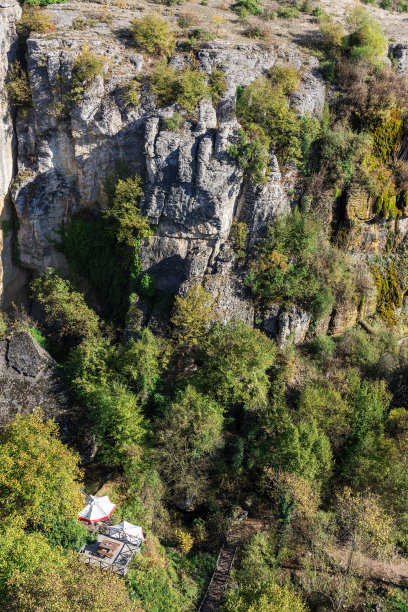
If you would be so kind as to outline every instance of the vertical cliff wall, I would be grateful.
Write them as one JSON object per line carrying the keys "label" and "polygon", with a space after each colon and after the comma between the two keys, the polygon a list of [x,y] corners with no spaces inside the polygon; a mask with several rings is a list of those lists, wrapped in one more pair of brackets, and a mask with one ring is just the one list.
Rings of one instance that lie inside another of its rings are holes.
{"label": "vertical cliff wall", "polygon": [[13,0],[6,0],[0,3],[0,221],[1,225],[0,238],[0,309],[7,309],[13,301],[22,296],[26,279],[26,273],[13,263],[13,218],[12,207],[9,197],[9,190],[13,177],[16,164],[17,146],[14,133],[12,113],[8,103],[5,85],[9,65],[16,60],[18,41],[16,33],[16,24],[21,14],[21,6]]}

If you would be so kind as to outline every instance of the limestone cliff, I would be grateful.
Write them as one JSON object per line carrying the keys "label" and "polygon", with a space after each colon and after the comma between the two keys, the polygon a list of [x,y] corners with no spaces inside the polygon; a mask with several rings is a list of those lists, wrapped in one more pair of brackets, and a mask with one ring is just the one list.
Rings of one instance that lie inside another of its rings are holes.
{"label": "limestone cliff", "polygon": [[15,60],[17,52],[18,40],[16,33],[16,23],[21,15],[21,9],[18,3],[13,0],[5,0],[0,5],[0,221],[1,225],[0,238],[0,249],[1,253],[0,268],[0,307],[4,309],[9,307],[12,300],[21,295],[26,279],[24,272],[13,263],[12,252],[12,232],[13,218],[12,207],[8,196],[16,162],[16,145],[13,126],[13,119],[5,87],[8,69],[11,62]]}
{"label": "limestone cliff", "polygon": [[[321,116],[325,100],[325,85],[316,60],[300,45],[290,42],[263,45],[230,39],[207,42],[194,54],[184,52],[180,44],[171,60],[173,66],[182,70],[192,62],[202,71],[222,70],[226,75],[227,91],[216,106],[208,99],[203,99],[194,115],[184,113],[175,105],[158,109],[147,85],[141,87],[140,104],[135,108],[127,103],[123,90],[130,79],[149,74],[153,61],[132,47],[127,30],[135,12],[115,5],[109,6],[111,21],[96,21],[92,27],[79,30],[72,28],[73,20],[84,13],[84,4],[68,3],[49,7],[56,29],[48,34],[34,34],[27,40],[27,60],[33,104],[25,116],[18,116],[15,123],[18,146],[17,171],[11,191],[18,224],[17,244],[21,268],[36,275],[50,266],[68,271],[67,261],[54,245],[60,225],[82,211],[96,213],[107,203],[103,183],[121,161],[133,172],[139,173],[144,181],[143,211],[155,228],[154,236],[142,245],[141,253],[144,270],[154,275],[158,289],[173,296],[189,282],[202,282],[217,298],[220,318],[239,316],[254,325],[257,318],[253,304],[242,283],[242,275],[229,251],[228,239],[234,218],[245,221],[249,229],[249,250],[261,238],[269,222],[298,203],[301,192],[297,174],[293,168],[281,169],[273,152],[270,160],[271,172],[267,183],[261,187],[250,186],[227,151],[236,138],[239,126],[234,114],[237,86],[245,86],[279,62],[289,63],[301,71],[301,84],[292,100],[301,115]],[[345,214],[351,225],[350,250],[358,258],[381,250],[386,240],[388,222],[377,222],[370,203],[357,194],[350,197]],[[305,340],[311,316],[296,308],[288,311],[273,307],[262,324],[267,332],[277,336],[282,345],[291,337],[297,342]],[[104,60],[104,77],[98,76],[86,90],[83,99],[73,102],[70,98],[73,63],[85,44]],[[11,24],[3,40],[1,78],[5,78],[8,64],[14,57],[15,33],[14,24],[20,13],[18,6],[11,2],[0,6],[2,24]],[[5,152],[1,181],[5,196],[13,173],[11,118],[3,94],[2,105],[4,112],[1,145]],[[347,312],[347,305],[341,305],[322,326],[339,334],[368,312]],[[181,113],[184,119],[182,128],[175,133],[166,129],[164,120],[175,112]],[[405,47],[394,50],[404,70]],[[13,271],[6,241],[2,254]],[[398,225],[399,232],[405,235],[405,218]],[[99,10],[95,4],[85,3],[88,9]]]}

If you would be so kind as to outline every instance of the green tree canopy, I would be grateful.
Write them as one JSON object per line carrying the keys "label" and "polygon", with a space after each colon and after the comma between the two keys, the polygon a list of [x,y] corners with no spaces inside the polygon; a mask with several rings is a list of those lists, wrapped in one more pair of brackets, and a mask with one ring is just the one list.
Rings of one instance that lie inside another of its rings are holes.
{"label": "green tree canopy", "polygon": [[27,524],[41,526],[45,529],[58,517],[65,518],[77,516],[82,504],[82,498],[80,489],[81,475],[79,467],[79,457],[68,448],[57,438],[58,426],[52,421],[43,422],[41,412],[24,417],[18,416],[5,430],[0,436],[0,461],[2,468],[0,474],[0,504],[1,512],[7,522],[16,522],[23,526]]}
{"label": "green tree canopy", "polygon": [[263,334],[239,320],[232,320],[226,323],[217,323],[200,346],[200,358],[203,364],[198,376],[200,383],[213,394],[216,399],[225,405],[234,404],[239,404],[250,410],[257,410],[267,405],[270,384],[267,372],[275,362],[275,344]]}
{"label": "green tree canopy", "polygon": [[207,484],[208,470],[211,465],[211,458],[221,445],[222,441],[223,411],[222,407],[212,399],[198,392],[193,386],[189,385],[184,390],[180,390],[176,396],[175,400],[169,407],[167,417],[158,424],[156,435],[157,446],[156,455],[160,472],[164,481],[175,496],[192,495],[196,497],[200,495]]}

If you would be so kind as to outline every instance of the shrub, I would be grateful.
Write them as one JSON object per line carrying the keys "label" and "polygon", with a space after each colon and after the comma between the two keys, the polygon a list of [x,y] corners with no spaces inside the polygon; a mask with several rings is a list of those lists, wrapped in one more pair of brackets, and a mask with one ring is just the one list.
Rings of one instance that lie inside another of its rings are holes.
{"label": "shrub", "polygon": [[32,106],[32,94],[27,73],[22,67],[19,61],[17,61],[11,64],[7,75],[6,89],[10,102],[14,105],[20,108],[25,109]]}
{"label": "shrub", "polygon": [[320,167],[325,169],[326,175],[340,193],[345,186],[349,185],[358,168],[361,170],[363,160],[371,148],[372,140],[369,134],[365,133],[355,133],[349,128],[340,124],[331,129],[327,129],[318,140],[316,144],[319,155]]}
{"label": "shrub", "polygon": [[176,296],[171,321],[174,327],[173,332],[173,336],[176,342],[182,345],[191,346],[197,346],[203,339],[211,322],[215,320],[214,309],[214,300],[211,294],[206,291],[201,285],[195,285],[189,289],[184,297]]}
{"label": "shrub", "polygon": [[233,5],[233,10],[239,14],[244,9],[248,14],[253,15],[261,15],[261,8],[259,4],[258,0],[239,0]]}
{"label": "shrub", "polygon": [[140,99],[139,93],[140,87],[140,83],[135,80],[131,80],[124,85],[123,88],[124,91],[123,96],[126,103],[127,104],[135,108],[139,105]]}
{"label": "shrub", "polygon": [[54,326],[58,329],[60,337],[68,336],[85,337],[93,336],[99,334],[99,318],[92,310],[88,308],[82,295],[74,290],[70,282],[58,276],[54,270],[48,268],[48,273],[45,273],[33,281],[31,285],[34,298],[43,306],[45,311],[47,324]]}
{"label": "shrub", "polygon": [[177,95],[176,100],[179,105],[190,113],[194,111],[199,101],[205,97],[210,97],[211,92],[207,80],[207,75],[191,68],[182,71],[179,78]]}
{"label": "shrub", "polygon": [[46,536],[48,541],[52,547],[60,546],[66,549],[70,549],[78,552],[86,542],[92,540],[93,536],[88,531],[84,524],[79,521],[75,518],[62,519],[54,520],[49,527],[46,533]]}
{"label": "shrub", "polygon": [[295,18],[299,16],[299,8],[296,6],[286,6],[284,7],[280,7],[277,12],[277,16],[280,18],[286,19],[290,19]]}
{"label": "shrub", "polygon": [[246,244],[249,231],[248,225],[243,222],[238,222],[235,218],[232,224],[229,238],[232,244],[232,247],[236,258],[239,259],[244,258],[246,253]]}
{"label": "shrub", "polygon": [[269,227],[266,239],[258,245],[255,258],[245,281],[261,304],[280,303],[289,306],[296,302],[301,304],[310,311],[315,319],[321,317],[333,307],[336,297],[353,301],[357,300],[356,276],[352,263],[326,241],[321,225],[315,217],[303,215],[296,208],[293,213],[275,222]]}
{"label": "shrub", "polygon": [[323,12],[319,17],[319,28],[322,35],[322,44],[327,53],[332,57],[339,53],[342,48],[345,34],[344,30],[341,24],[334,19],[333,16]]}
{"label": "shrub", "polygon": [[217,103],[220,98],[226,93],[227,89],[227,85],[224,71],[219,70],[215,70],[211,72],[209,79],[209,84],[211,93],[211,97],[214,104]]}
{"label": "shrub", "polygon": [[25,527],[26,525],[48,527],[55,520],[62,520],[76,517],[82,502],[80,487],[81,473],[79,466],[79,456],[74,453],[58,439],[58,428],[54,421],[43,421],[41,410],[35,414],[30,414],[24,418],[18,415],[0,435],[0,456],[2,467],[2,478],[0,484],[0,501],[5,518],[10,522]]}
{"label": "shrub", "polygon": [[276,85],[265,77],[260,77],[242,90],[238,90],[237,109],[237,116],[244,127],[249,124],[258,124],[269,139],[278,157],[281,162],[296,162],[301,158],[300,137],[300,126],[295,113],[290,107],[283,84]]}
{"label": "shrub", "polygon": [[4,313],[0,312],[0,339],[2,339],[6,337],[8,330],[8,325],[6,316]]}
{"label": "shrub", "polygon": [[28,330],[30,334],[34,339],[42,348],[47,349],[47,340],[40,330],[35,327],[30,327]]}
{"label": "shrub", "polygon": [[380,316],[387,324],[392,325],[396,323],[395,309],[401,307],[402,301],[402,291],[401,282],[396,269],[394,261],[386,261],[379,265],[374,265],[372,269],[375,283],[378,293],[377,311]]}
{"label": "shrub", "polygon": [[139,47],[144,51],[148,53],[160,56],[167,56],[171,54],[175,48],[176,44],[175,36],[168,22],[157,15],[150,14],[134,21],[131,28],[131,32],[135,43]]}
{"label": "shrub", "polygon": [[65,0],[25,0],[25,4],[35,6],[45,6],[53,4],[60,4],[65,2]]}
{"label": "shrub", "polygon": [[38,5],[24,5],[22,16],[16,27],[18,35],[24,38],[28,38],[31,32],[42,33],[52,32],[55,28],[51,17],[47,11],[40,9]]}
{"label": "shrub", "polygon": [[307,612],[308,608],[302,601],[300,597],[288,585],[280,586],[276,583],[271,581],[256,582],[240,585],[239,589],[227,592],[226,602],[224,608],[226,612],[246,612],[249,610],[268,610],[268,612]]}
{"label": "shrub", "polygon": [[194,539],[192,535],[180,529],[175,530],[175,535],[180,552],[184,555],[187,555],[190,551],[194,543]]}
{"label": "shrub", "polygon": [[269,156],[270,138],[265,134],[263,130],[254,124],[249,124],[244,132],[241,128],[238,133],[238,143],[231,146],[228,150],[229,156],[237,162],[238,166],[246,176],[250,178],[256,184],[261,184],[266,182],[270,173],[269,162]]}
{"label": "shrub", "polygon": [[178,87],[178,82],[177,71],[165,62],[161,62],[156,64],[150,76],[149,83],[150,81],[150,87],[156,98],[156,104],[160,107],[169,105],[175,101]]}
{"label": "shrub", "polygon": [[89,86],[96,77],[103,74],[103,70],[104,64],[103,59],[91,52],[88,46],[84,45],[81,50],[74,63],[73,68],[71,88],[71,100],[81,100],[83,97],[85,89]]}
{"label": "shrub", "polygon": [[93,19],[88,18],[84,18],[77,16],[73,21],[71,27],[75,30],[82,30],[86,28],[87,27],[91,27],[97,25],[97,21]]}
{"label": "shrub", "polygon": [[169,131],[173,131],[174,132],[179,130],[181,125],[183,121],[183,119],[180,114],[176,113],[174,113],[172,117],[168,118],[163,121],[165,129]]}
{"label": "shrub", "polygon": [[271,84],[277,88],[286,95],[294,93],[298,89],[300,82],[300,76],[298,70],[294,66],[276,63],[268,74]]}
{"label": "shrub", "polygon": [[140,214],[139,202],[142,192],[141,179],[137,174],[126,179],[119,179],[115,188],[113,199],[106,213],[108,219],[112,221],[114,225],[114,230],[116,241],[132,248],[143,238],[151,235],[152,232],[148,220]]}
{"label": "shrub", "polygon": [[268,28],[260,25],[256,25],[250,27],[246,29],[245,34],[247,37],[257,39],[261,39],[263,40],[269,37],[270,33]]}
{"label": "shrub", "polygon": [[388,41],[379,23],[372,18],[366,9],[360,6],[355,6],[349,13],[347,19],[348,26],[351,33],[348,37],[348,44],[351,60],[357,62],[364,61],[376,65],[381,65],[385,61],[388,50]]}
{"label": "shrub", "polygon": [[226,406],[238,404],[250,411],[256,411],[267,405],[270,386],[270,380],[267,373],[275,361],[275,343],[268,338],[239,320],[231,320],[226,323],[217,323],[199,346],[202,367],[198,374],[199,383],[206,392],[211,392],[217,401]]}
{"label": "shrub", "polygon": [[178,18],[178,24],[180,28],[189,28],[193,26],[196,23],[197,19],[196,15],[194,13],[186,12],[185,13],[181,13]]}
{"label": "shrub", "polygon": [[194,39],[198,41],[210,41],[214,40],[214,37],[212,33],[205,30],[201,28],[196,28],[192,30],[192,31],[189,35],[190,39]]}

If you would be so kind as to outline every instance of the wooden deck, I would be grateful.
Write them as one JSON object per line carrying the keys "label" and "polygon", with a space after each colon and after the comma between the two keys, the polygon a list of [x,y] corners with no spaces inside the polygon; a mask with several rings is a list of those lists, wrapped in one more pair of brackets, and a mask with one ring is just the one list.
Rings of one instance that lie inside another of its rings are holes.
{"label": "wooden deck", "polygon": [[233,565],[237,549],[240,544],[242,539],[247,540],[254,535],[257,531],[261,531],[263,527],[263,522],[259,520],[245,517],[232,524],[230,529],[227,534],[226,539],[220,551],[214,572],[198,611],[199,612],[216,612],[222,604],[224,594],[229,582],[231,570]]}
{"label": "wooden deck", "polygon": [[[85,544],[80,551],[83,559],[86,564],[93,565],[101,569],[114,572],[120,575],[125,576],[128,570],[129,564],[134,554],[140,551],[140,545],[135,545],[114,537],[98,534],[97,541]],[[119,543],[120,544],[112,553],[112,557],[102,556],[97,553],[99,547],[101,542],[106,540],[113,544]]]}

